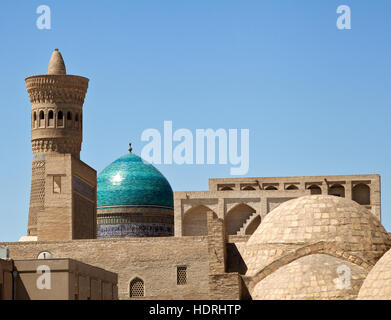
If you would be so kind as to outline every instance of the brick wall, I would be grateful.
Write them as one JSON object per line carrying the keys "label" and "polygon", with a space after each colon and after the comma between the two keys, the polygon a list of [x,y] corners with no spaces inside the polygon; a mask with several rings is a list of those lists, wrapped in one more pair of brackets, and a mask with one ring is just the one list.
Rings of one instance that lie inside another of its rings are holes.
{"label": "brick wall", "polygon": [[[180,238],[168,237],[166,238],[143,238],[109,239],[58,241],[15,243],[0,243],[0,247],[9,247],[11,259],[35,259],[41,251],[47,251],[51,252],[54,258],[71,258],[118,274],[118,295],[120,299],[129,299],[129,282],[137,276],[145,282],[145,299],[209,299],[209,278],[208,280],[209,262],[207,237],[188,237]],[[187,266],[187,284],[177,286],[177,266]]]}

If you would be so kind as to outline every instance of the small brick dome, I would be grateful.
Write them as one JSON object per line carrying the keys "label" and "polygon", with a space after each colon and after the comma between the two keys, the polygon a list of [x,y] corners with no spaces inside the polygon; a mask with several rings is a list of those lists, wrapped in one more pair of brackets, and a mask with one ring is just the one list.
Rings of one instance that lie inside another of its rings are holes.
{"label": "small brick dome", "polygon": [[[367,275],[367,271],[363,268],[352,263],[329,255],[321,254],[313,254],[298,259],[280,268],[262,280],[256,285],[252,294],[252,298],[256,300],[306,300],[355,299],[362,283]],[[347,282],[342,278],[345,276],[351,276]]]}
{"label": "small brick dome", "polygon": [[321,242],[334,246],[335,250],[341,250],[345,253],[359,258],[370,264],[375,264],[380,257],[390,248],[390,238],[378,219],[368,210],[354,201],[334,196],[322,195],[311,195],[302,197],[285,202],[268,214],[247,243],[244,252],[244,259],[247,265],[247,275],[252,276],[275,260],[301,247]]}
{"label": "small brick dome", "polygon": [[391,250],[389,250],[377,263],[372,269],[369,273],[362,286],[359,292],[358,299],[361,300],[391,300]]}

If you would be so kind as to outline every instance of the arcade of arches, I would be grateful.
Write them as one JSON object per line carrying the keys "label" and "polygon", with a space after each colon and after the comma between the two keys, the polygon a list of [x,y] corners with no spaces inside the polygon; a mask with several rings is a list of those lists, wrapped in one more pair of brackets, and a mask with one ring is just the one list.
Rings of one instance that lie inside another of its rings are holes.
{"label": "arcade of arches", "polygon": [[219,218],[224,220],[226,231],[229,236],[242,236],[251,235],[267,214],[285,201],[307,195],[329,195],[351,199],[370,210],[375,216],[380,217],[380,177],[376,175],[353,175],[349,176],[290,177],[286,178],[251,178],[229,179],[209,179],[209,191],[175,192],[176,208],[183,208],[179,210],[175,210],[174,214],[180,225],[175,232],[175,236],[198,236],[207,234],[206,212],[213,211]]}

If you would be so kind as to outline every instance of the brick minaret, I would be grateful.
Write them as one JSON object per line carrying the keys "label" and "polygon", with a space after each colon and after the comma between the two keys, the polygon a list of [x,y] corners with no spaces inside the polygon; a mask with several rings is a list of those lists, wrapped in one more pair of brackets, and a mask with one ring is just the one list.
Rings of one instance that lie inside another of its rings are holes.
{"label": "brick minaret", "polygon": [[[45,210],[45,198],[49,190],[55,192],[58,181],[54,181],[53,189],[48,188],[47,181],[47,160],[49,156],[70,155],[74,159],[79,159],[82,141],[82,111],[89,80],[83,77],[66,74],[66,68],[61,54],[56,48],[50,59],[47,75],[38,75],[25,78],[26,85],[32,107],[31,120],[31,137],[33,156],[31,190],[27,236],[37,236],[38,215]],[[57,187],[57,191],[61,190],[61,184]]]}

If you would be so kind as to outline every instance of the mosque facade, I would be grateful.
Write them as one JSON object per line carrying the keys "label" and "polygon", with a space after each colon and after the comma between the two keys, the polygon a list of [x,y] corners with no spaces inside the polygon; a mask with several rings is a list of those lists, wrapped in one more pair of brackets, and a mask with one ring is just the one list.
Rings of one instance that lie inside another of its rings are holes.
{"label": "mosque facade", "polygon": [[[209,190],[174,192],[166,178],[152,165],[144,161],[129,148],[128,152],[111,163],[100,174],[80,160],[83,124],[83,106],[89,79],[66,74],[65,62],[56,48],[49,62],[48,74],[25,78],[31,105],[31,137],[33,156],[31,190],[27,235],[16,242],[0,242],[0,299],[227,299],[232,300],[297,299],[391,299],[391,238],[381,223],[381,189],[380,176],[376,174],[358,175],[209,179]],[[37,289],[37,269],[42,262],[50,268],[56,280],[49,291]]]}

